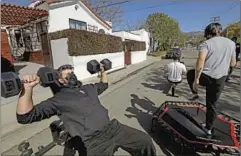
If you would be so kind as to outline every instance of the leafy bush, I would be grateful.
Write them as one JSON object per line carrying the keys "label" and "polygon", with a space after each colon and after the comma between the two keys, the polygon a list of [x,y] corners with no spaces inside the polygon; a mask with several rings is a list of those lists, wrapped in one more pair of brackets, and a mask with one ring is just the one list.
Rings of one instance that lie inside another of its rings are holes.
{"label": "leafy bush", "polygon": [[51,33],[48,34],[49,40],[54,40],[64,38],[68,38],[68,48],[69,54],[70,56],[91,55],[109,53],[121,52],[123,48],[122,47],[122,39],[119,37],[104,34],[100,34],[83,30],[70,29],[66,29],[66,30],[59,31]]}
{"label": "leafy bush", "polygon": [[123,44],[124,49],[125,47],[124,51],[127,51],[125,50],[130,51],[142,51],[146,50],[146,46],[145,42],[136,41],[132,40],[127,40],[129,41],[124,41]]}

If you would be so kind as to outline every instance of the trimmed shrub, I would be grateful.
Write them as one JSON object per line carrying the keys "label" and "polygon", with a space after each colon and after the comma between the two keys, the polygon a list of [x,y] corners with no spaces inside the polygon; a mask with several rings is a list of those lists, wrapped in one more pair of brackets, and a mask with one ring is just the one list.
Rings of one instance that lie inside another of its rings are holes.
{"label": "trimmed shrub", "polygon": [[142,51],[146,50],[146,46],[145,42],[136,41],[132,40],[128,40],[123,42],[124,51],[127,51],[125,50],[130,51]]}
{"label": "trimmed shrub", "polygon": [[91,55],[120,52],[122,51],[122,39],[119,37],[103,34],[96,33],[83,30],[70,29],[66,29],[66,30],[59,31],[51,33],[48,34],[48,39],[50,40],[54,40],[64,38],[68,38],[68,48],[69,54],[70,56]]}

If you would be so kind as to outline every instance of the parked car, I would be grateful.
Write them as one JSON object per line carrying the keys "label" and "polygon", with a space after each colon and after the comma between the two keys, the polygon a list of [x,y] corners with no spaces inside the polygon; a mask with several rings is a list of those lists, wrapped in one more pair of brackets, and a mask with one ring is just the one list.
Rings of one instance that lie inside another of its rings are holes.
{"label": "parked car", "polygon": [[182,49],[180,48],[171,48],[171,50],[170,48],[166,54],[166,57],[164,58],[171,59],[172,59],[174,55],[178,56],[180,60],[181,56]]}

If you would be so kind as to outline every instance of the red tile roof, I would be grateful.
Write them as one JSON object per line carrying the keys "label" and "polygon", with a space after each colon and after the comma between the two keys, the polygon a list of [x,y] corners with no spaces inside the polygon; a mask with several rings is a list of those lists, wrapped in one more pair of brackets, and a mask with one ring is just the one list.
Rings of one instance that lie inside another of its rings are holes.
{"label": "red tile roof", "polygon": [[12,5],[8,4],[1,4],[1,24],[4,25],[23,25],[29,22],[37,19],[48,15],[48,13],[47,11],[38,9],[21,6]]}
{"label": "red tile roof", "polygon": [[[106,25],[110,28],[112,28],[112,26],[107,23],[103,18],[94,11],[88,3],[84,2],[82,2],[85,6],[86,7],[100,20]],[[59,2],[63,2],[63,0],[43,0],[39,2],[40,3],[35,4],[35,8],[36,7],[42,4],[47,1],[48,4],[59,3]]]}

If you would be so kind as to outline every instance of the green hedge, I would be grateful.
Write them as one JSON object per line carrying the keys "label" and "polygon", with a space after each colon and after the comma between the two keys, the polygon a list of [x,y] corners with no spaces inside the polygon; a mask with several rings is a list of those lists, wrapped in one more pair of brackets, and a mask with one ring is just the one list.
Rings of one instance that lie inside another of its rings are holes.
{"label": "green hedge", "polygon": [[122,39],[119,37],[108,35],[91,32],[90,32],[83,30],[69,29],[64,30],[51,33],[48,34],[49,41],[50,40],[54,40],[62,38],[68,38],[68,48],[69,54],[70,56],[91,55],[107,53],[110,53],[121,52],[123,48],[122,45]]}
{"label": "green hedge", "polygon": [[132,40],[128,40],[123,42],[124,51],[127,51],[125,50],[130,51],[142,51],[146,50],[146,43],[144,42],[136,41]]}

